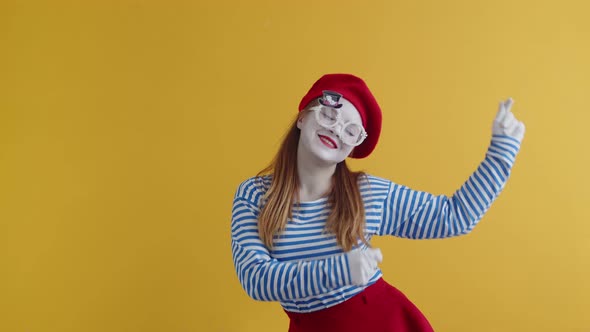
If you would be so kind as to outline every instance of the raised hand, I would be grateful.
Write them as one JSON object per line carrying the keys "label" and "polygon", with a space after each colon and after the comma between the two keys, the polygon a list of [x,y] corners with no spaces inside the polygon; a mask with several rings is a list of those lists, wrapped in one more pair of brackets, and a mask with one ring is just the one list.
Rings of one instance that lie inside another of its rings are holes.
{"label": "raised hand", "polygon": [[493,123],[492,132],[495,135],[505,135],[510,136],[520,141],[523,139],[525,132],[525,126],[522,122],[515,118],[514,114],[511,112],[511,108],[514,102],[512,98],[510,98],[505,101],[500,102],[499,108],[495,119]]}

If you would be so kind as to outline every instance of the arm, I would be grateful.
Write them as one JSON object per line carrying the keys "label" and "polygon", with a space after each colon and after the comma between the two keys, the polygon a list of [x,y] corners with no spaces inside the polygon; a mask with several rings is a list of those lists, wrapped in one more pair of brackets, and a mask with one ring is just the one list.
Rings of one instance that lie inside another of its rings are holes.
{"label": "arm", "polygon": [[271,257],[267,249],[259,239],[257,221],[258,208],[249,201],[239,196],[240,189],[233,203],[231,232],[232,236],[232,253],[234,265],[241,285],[251,298],[263,301],[283,301],[303,298],[326,293],[335,288],[347,285],[352,283],[349,271],[349,263],[346,254],[337,255],[324,259],[318,260],[291,262],[281,262]]}
{"label": "arm", "polygon": [[524,125],[515,119],[510,110],[512,100],[501,104],[494,123],[492,139],[484,160],[464,184],[450,197],[442,195],[437,196],[414,190],[392,183],[384,204],[384,210],[380,233],[415,239],[427,239],[451,237],[469,233],[478,223],[502,190],[508,178],[522,139],[524,135]]}

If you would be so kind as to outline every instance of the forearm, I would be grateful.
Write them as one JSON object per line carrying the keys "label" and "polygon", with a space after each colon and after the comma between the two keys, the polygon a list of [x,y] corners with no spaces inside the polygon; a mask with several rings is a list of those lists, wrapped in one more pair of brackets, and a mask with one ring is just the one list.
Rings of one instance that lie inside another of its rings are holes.
{"label": "forearm", "polygon": [[450,197],[443,195],[437,196],[396,185],[392,188],[390,196],[385,205],[391,211],[392,219],[385,218],[382,233],[417,239],[444,238],[468,233],[478,223],[505,186],[520,145],[518,141],[510,137],[494,135],[485,158],[468,180]]}
{"label": "forearm", "polygon": [[262,301],[283,301],[303,298],[323,294],[331,290],[351,283],[347,259],[344,254],[334,256],[320,260],[293,262],[281,262],[261,252],[257,252],[243,247],[236,241],[232,240],[232,247],[234,263],[238,277],[244,289],[250,297]]}
{"label": "forearm", "polygon": [[247,294],[256,300],[267,301],[282,301],[323,294],[335,288],[351,284],[350,268],[345,254],[336,255],[322,259],[317,260],[284,262],[273,258],[266,247],[259,238],[256,207],[244,199],[235,198],[232,214],[232,253],[234,264],[239,279]]}
{"label": "forearm", "polygon": [[456,217],[454,230],[459,232],[453,235],[469,233],[481,219],[504,188],[510,175],[515,159],[520,147],[520,142],[510,137],[506,136],[494,135],[484,159],[477,169],[453,196],[449,201],[450,208],[454,209],[454,213],[448,215]]}

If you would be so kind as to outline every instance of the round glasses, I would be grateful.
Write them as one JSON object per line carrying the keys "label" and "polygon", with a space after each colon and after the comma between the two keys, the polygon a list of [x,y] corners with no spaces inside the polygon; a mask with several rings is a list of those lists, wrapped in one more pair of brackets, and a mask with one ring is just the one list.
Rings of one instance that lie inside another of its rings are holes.
{"label": "round glasses", "polygon": [[334,132],[342,141],[344,143],[351,146],[358,146],[364,141],[367,136],[367,133],[361,125],[351,122],[347,122],[345,123],[341,120],[340,111],[333,108],[321,106],[311,108],[315,114],[316,120],[321,126]]}

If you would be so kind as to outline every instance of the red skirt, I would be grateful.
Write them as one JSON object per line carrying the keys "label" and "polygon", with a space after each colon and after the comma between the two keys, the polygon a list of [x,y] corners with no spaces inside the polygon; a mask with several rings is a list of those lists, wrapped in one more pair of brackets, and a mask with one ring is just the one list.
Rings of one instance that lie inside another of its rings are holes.
{"label": "red skirt", "polygon": [[376,283],[368,287],[362,292],[344,302],[329,308],[309,313],[302,313],[286,312],[290,319],[289,332],[329,332],[333,331],[344,332],[428,332],[433,332],[433,329],[425,317],[413,303],[401,292],[380,278]]}

